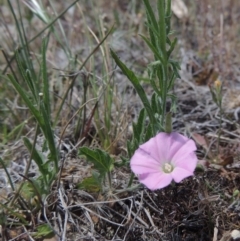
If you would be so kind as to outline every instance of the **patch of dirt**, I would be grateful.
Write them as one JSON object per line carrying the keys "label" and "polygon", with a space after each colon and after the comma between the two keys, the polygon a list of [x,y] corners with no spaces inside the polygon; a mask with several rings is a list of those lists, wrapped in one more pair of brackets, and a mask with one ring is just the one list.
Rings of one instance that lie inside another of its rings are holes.
{"label": "patch of dirt", "polygon": [[[68,207],[69,217],[76,221],[70,224],[69,231],[72,235],[65,240],[118,240],[135,241],[156,240],[175,241],[179,240],[190,241],[208,241],[212,240],[215,228],[217,231],[217,236],[219,241],[226,230],[232,230],[240,228],[240,207],[239,196],[234,196],[234,192],[240,187],[240,175],[238,170],[214,169],[210,168],[207,172],[196,172],[195,176],[191,177],[180,183],[171,185],[162,190],[154,192],[149,191],[143,188],[116,196],[106,197],[87,194],[82,191],[71,190],[65,186],[65,194],[69,197],[68,202]],[[54,205],[56,207],[50,213],[61,214],[62,218],[66,218],[66,210],[62,207],[60,201]]]}
{"label": "patch of dirt", "polygon": [[[197,156],[205,163],[204,171],[197,171],[195,176],[156,192],[151,192],[142,187],[124,193],[89,193],[76,188],[77,183],[92,173],[91,165],[76,157],[69,155],[74,151],[75,138],[73,134],[76,122],[72,123],[66,131],[60,146],[63,166],[59,186],[53,185],[51,194],[45,198],[43,207],[38,207],[20,199],[21,209],[13,207],[15,214],[4,216],[10,225],[6,226],[2,222],[2,233],[9,240],[31,240],[28,234],[34,232],[39,224],[48,222],[56,232],[56,240],[83,241],[107,240],[116,241],[212,241],[214,236],[219,241],[229,232],[235,229],[240,231],[240,197],[239,193],[240,181],[240,155],[239,140],[240,136],[239,107],[240,83],[239,56],[234,51],[240,43],[234,27],[239,20],[239,3],[234,0],[222,3],[213,8],[215,1],[205,0],[200,2],[186,1],[190,14],[189,18],[184,20],[173,18],[173,29],[176,27],[179,38],[178,56],[181,63],[181,80],[176,80],[174,91],[178,99],[177,110],[173,117],[173,129],[191,137],[196,132],[206,139],[208,147],[198,146]],[[113,12],[117,9],[123,17],[119,21],[118,28],[107,42],[128,66],[142,76],[146,74],[143,70],[152,58],[142,40],[136,33],[145,31],[142,5],[137,5],[135,11],[131,11],[131,5],[121,1],[111,2],[111,10],[107,1],[99,1],[103,15],[103,24],[106,29],[110,28],[115,19]],[[114,114],[113,122],[117,123],[116,112],[122,113],[127,123],[127,132],[116,145],[120,145],[115,154],[126,154],[126,141],[131,135],[131,122],[136,119],[142,106],[132,86],[127,79],[118,69],[113,69],[114,93],[122,107],[113,106]],[[70,12],[62,20],[72,37],[72,43],[75,52],[79,52],[83,60],[89,53],[89,43],[85,37],[83,19],[74,12]],[[5,157],[9,153],[8,159],[10,163],[8,167],[15,183],[19,183],[24,179],[18,174],[23,174],[29,157],[20,141],[2,152]],[[83,90],[80,77],[72,90],[71,109],[66,105],[67,112],[63,113],[59,129],[63,127],[82,102]],[[212,98],[209,88],[216,76],[223,81],[223,116],[220,117],[219,110]],[[113,186],[121,190],[126,186],[130,176],[129,167],[114,169]],[[87,2],[82,7],[87,23],[99,38],[100,34],[95,23],[95,13],[91,5]],[[6,172],[1,168],[1,202],[6,203],[12,198]],[[60,51],[47,53],[55,68],[65,69],[67,60]],[[96,53],[95,72],[87,74],[102,76],[103,55]],[[223,14],[225,35],[221,35],[219,13]],[[21,214],[29,223],[23,227],[17,228]],[[30,169],[34,176],[38,176],[37,165],[32,165]],[[149,97],[153,91],[148,84],[143,85]],[[105,84],[102,77],[96,79],[99,88]],[[61,96],[64,92],[64,85],[56,92]],[[39,151],[43,142],[42,137],[38,137]],[[93,107],[89,104],[87,108],[87,114],[91,113]],[[29,131],[28,135],[32,136],[33,130],[27,125]],[[88,133],[92,140],[96,133]],[[22,117],[16,107],[16,115]],[[61,133],[56,133],[58,142]],[[72,20],[76,20],[72,29]],[[104,113],[104,109],[100,109],[100,114]],[[84,144],[94,145],[90,141]],[[120,156],[113,156],[117,161]],[[133,184],[138,184],[137,178]],[[63,77],[58,73],[57,77]],[[216,153],[219,147],[220,153]],[[230,236],[225,240],[231,240]]]}

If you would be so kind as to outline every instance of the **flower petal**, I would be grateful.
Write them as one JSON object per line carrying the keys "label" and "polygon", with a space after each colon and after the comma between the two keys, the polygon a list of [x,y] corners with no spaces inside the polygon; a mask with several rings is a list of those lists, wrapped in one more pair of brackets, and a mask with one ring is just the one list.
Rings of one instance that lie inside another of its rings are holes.
{"label": "flower petal", "polygon": [[194,141],[190,139],[189,138],[186,142],[181,145],[177,152],[176,151],[173,157],[173,159],[177,159],[183,155],[185,154],[185,155],[189,153],[191,153],[195,151],[196,151],[197,147],[196,149],[196,145]]}
{"label": "flower petal", "polygon": [[192,172],[193,172],[196,167],[198,160],[196,155],[194,151],[196,150],[196,146],[194,142],[195,141],[189,140],[180,148],[176,154],[172,157],[171,162],[175,167],[180,167]]}
{"label": "flower petal", "polygon": [[130,165],[132,170],[135,174],[139,174],[148,173],[159,172],[159,171],[161,167],[158,161],[154,159],[151,155],[144,150],[140,148],[136,150],[130,161]]}
{"label": "flower petal", "polygon": [[154,190],[163,188],[167,186],[171,183],[172,179],[172,175],[170,174],[168,174],[159,172],[157,173],[143,174],[139,176],[139,181],[143,184],[148,188],[151,190]]}
{"label": "flower petal", "polygon": [[163,165],[165,162],[170,161],[169,157],[171,142],[172,142],[171,138],[171,134],[166,133],[162,132],[159,132],[155,137],[156,146],[156,150],[159,160],[159,162]]}
{"label": "flower petal", "polygon": [[172,158],[182,147],[189,139],[186,137],[178,133],[170,133],[169,136],[169,147],[168,147],[170,151],[169,150],[168,157],[170,161]]}
{"label": "flower petal", "polygon": [[[196,150],[196,146],[194,142],[186,137],[178,133],[169,133],[159,132],[156,136],[152,138],[148,141],[140,146],[135,152],[131,159],[130,164],[131,168],[134,173],[139,175],[139,181],[145,185],[152,190],[163,188],[170,184],[173,178],[175,182],[179,182],[188,176],[192,176],[197,164],[198,160],[194,151]],[[163,163],[169,163],[174,166],[174,170],[170,173],[166,173],[162,171]]]}
{"label": "flower petal", "polygon": [[172,132],[174,133],[162,133],[164,132],[160,133],[156,136],[156,140],[158,148],[158,155],[160,160],[166,161],[170,161],[172,158],[178,151],[189,139],[186,137],[178,133]]}
{"label": "flower petal", "polygon": [[174,181],[178,183],[182,181],[184,178],[194,175],[194,173],[187,170],[183,168],[179,167],[175,167],[172,173],[171,172],[172,177],[174,180]]}
{"label": "flower petal", "polygon": [[159,156],[159,151],[158,151],[161,146],[162,146],[164,142],[159,146],[159,143],[155,140],[157,140],[157,137],[159,134],[158,135],[150,139],[145,143],[141,145],[140,146],[139,148],[143,150],[151,156],[157,161],[159,161],[162,159]]}
{"label": "flower petal", "polygon": [[178,167],[182,168],[191,172],[195,172],[194,171],[197,165],[198,161],[198,159],[195,153],[194,152],[187,155],[183,156],[179,159],[176,161],[175,161],[173,165],[176,167]]}

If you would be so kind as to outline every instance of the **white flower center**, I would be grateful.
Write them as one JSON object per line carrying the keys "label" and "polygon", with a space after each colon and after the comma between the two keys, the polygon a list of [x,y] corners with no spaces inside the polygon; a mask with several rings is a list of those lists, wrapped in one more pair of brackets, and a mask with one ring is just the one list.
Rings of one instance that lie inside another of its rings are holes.
{"label": "white flower center", "polygon": [[173,170],[174,169],[172,165],[168,163],[165,163],[163,166],[163,171],[166,173],[171,173]]}

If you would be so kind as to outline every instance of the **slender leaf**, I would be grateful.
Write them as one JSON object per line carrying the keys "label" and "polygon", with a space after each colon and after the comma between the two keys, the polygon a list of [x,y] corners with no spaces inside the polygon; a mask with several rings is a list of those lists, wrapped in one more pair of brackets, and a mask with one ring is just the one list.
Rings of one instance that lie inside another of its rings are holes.
{"label": "slender leaf", "polygon": [[[6,206],[8,205],[2,204],[0,201],[0,206],[2,211],[3,209],[7,214],[13,216],[11,217],[16,217],[21,223],[21,225],[29,225],[29,221],[28,221],[25,219],[26,217],[27,216],[19,211],[14,211],[17,209],[14,209],[11,207]],[[5,225],[7,224],[5,223],[4,223]],[[12,220],[11,223],[12,225]]]}
{"label": "slender leaf", "polygon": [[151,6],[150,5],[148,0],[143,0],[146,10],[146,12],[149,17],[150,24],[153,25],[155,29],[158,29],[158,25],[153,11]]}
{"label": "slender leaf", "polygon": [[0,163],[2,166],[8,178],[10,184],[13,191],[15,190],[14,185],[13,183],[10,175],[4,162],[0,156]]}
{"label": "slender leaf", "polygon": [[161,108],[161,104],[159,100],[159,98],[156,93],[153,93],[151,100],[151,106],[154,114],[156,114],[161,115],[162,111]]}
{"label": "slender leaf", "polygon": [[[39,37],[41,35],[49,28],[51,28],[53,24],[65,14],[70,8],[76,4],[79,0],[75,0],[54,19],[47,25],[37,34],[34,37],[29,40],[27,44],[29,44]],[[16,24],[18,24],[17,17],[15,15],[12,5],[10,3],[10,0],[8,0],[9,5],[10,5],[11,11],[14,15],[14,19],[15,17]],[[6,69],[7,70],[9,66],[8,64],[2,72],[3,74],[6,73]],[[9,62],[11,63],[15,57],[15,54],[10,60]],[[20,48],[24,48],[25,46],[25,44],[20,47]],[[18,33],[21,34],[21,33],[22,32]]]}
{"label": "slender leaf", "polygon": [[50,118],[50,105],[49,88],[49,84],[47,72],[46,55],[47,48],[49,37],[47,37],[43,39],[41,52],[42,56],[41,71],[43,83],[43,100],[46,111],[49,120]]}
{"label": "slender leaf", "polygon": [[125,75],[126,75],[133,85],[139,96],[146,110],[151,121],[151,123],[154,127],[156,124],[156,120],[152,111],[150,104],[143,88],[139,82],[139,81],[133,72],[129,69],[126,66],[117,56],[111,49],[111,54],[114,59],[116,63],[120,68]]}
{"label": "slender leaf", "polygon": [[47,113],[46,109],[43,103],[40,103],[40,107],[41,113],[35,108],[27,96],[26,92],[23,89],[17,82],[12,75],[8,75],[9,78],[15,88],[25,102],[28,107],[36,119],[40,126],[48,143],[48,145],[50,150],[50,154],[51,160],[54,161],[55,174],[56,173],[58,172],[58,154],[55,143],[53,133],[51,126],[51,122],[50,118]]}
{"label": "slender leaf", "polygon": [[169,58],[173,51],[175,47],[177,42],[177,38],[175,38],[172,43],[171,42],[170,48],[167,52],[167,54],[168,58]]}
{"label": "slender leaf", "polygon": [[36,97],[35,95],[36,93],[34,85],[30,78],[29,79],[28,74],[23,67],[22,61],[25,61],[21,59],[20,55],[17,50],[16,53],[16,59],[18,68],[21,75],[23,79],[27,85],[31,92],[36,102]]}
{"label": "slender leaf", "polygon": [[[149,124],[146,128],[146,132],[144,138],[144,142],[148,141],[148,140],[154,136],[154,135],[158,133],[153,133],[153,131],[150,125]],[[160,129],[159,131],[161,131]]]}
{"label": "slender leaf", "polygon": [[134,139],[135,139],[140,143],[141,143],[141,139],[144,132],[145,123],[146,117],[145,109],[142,109],[140,112],[137,123],[133,123],[132,126],[133,124],[133,129]]}
{"label": "slender leaf", "polygon": [[50,150],[50,160],[54,162],[55,173],[57,173],[59,168],[58,167],[58,152],[55,144],[54,137],[54,133],[51,126],[51,120],[48,118],[50,118],[47,114],[47,112],[43,103],[41,103],[40,106],[41,113],[44,120],[44,129],[42,129],[43,132],[46,139],[48,143],[48,146]]}
{"label": "slender leaf", "polygon": [[41,128],[45,128],[43,127],[45,126],[43,117],[40,114],[40,113],[34,106],[28,97],[28,95],[25,90],[21,87],[12,75],[8,74],[9,79],[15,88],[16,90],[24,101],[38,122]]}
{"label": "slender leaf", "polygon": [[152,51],[157,57],[157,58],[161,63],[162,65],[163,63],[163,59],[161,55],[160,55],[158,50],[145,36],[141,35],[140,35],[147,44]]}
{"label": "slender leaf", "polygon": [[170,33],[171,29],[171,15],[172,17],[171,8],[171,0],[166,0],[165,9],[165,15],[166,31],[167,35]]}
{"label": "slender leaf", "polygon": [[[145,24],[150,27],[148,29],[151,42],[153,45],[154,46],[157,48],[158,44],[157,46],[157,40],[155,36],[154,31],[153,32],[154,27],[152,27],[151,22],[150,16],[147,14],[147,20],[148,24]],[[157,59],[157,58],[154,54],[155,60]]]}
{"label": "slender leaf", "polygon": [[43,178],[46,186],[47,185],[48,185],[46,178],[47,177],[45,177],[48,172],[48,169],[44,168],[43,163],[44,165],[44,161],[43,157],[36,149],[31,143],[27,137],[23,137],[23,139],[24,143],[27,148],[30,154],[31,152],[32,154],[32,159],[34,160],[38,167],[40,172],[41,172]]}
{"label": "slender leaf", "polygon": [[[158,39],[159,42],[158,42],[162,53],[163,61],[165,61],[167,60],[166,55],[166,29],[165,14],[164,3],[165,5],[165,0],[158,0],[157,2],[158,18],[159,16],[158,23],[158,29],[160,36]],[[164,63],[164,68],[166,68],[166,66]],[[165,72],[167,72],[166,70]]]}

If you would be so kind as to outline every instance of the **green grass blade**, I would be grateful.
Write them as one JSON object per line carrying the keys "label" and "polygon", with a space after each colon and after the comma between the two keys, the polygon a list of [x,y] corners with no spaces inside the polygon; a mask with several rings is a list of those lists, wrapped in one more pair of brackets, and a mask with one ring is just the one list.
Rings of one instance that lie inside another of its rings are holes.
{"label": "green grass blade", "polygon": [[135,75],[131,70],[127,68],[127,67],[118,57],[111,49],[111,54],[116,63],[125,75],[126,75],[133,85],[139,96],[147,112],[150,119],[151,124],[155,125],[154,126],[154,130],[156,127],[157,122],[156,120],[150,104],[143,88],[139,82],[138,78]]}
{"label": "green grass blade", "polygon": [[51,121],[48,115],[44,105],[42,102],[40,105],[40,109],[41,113],[36,109],[27,96],[27,94],[11,75],[8,75],[9,78],[13,85],[32,113],[36,119],[43,132],[46,139],[47,140],[51,155],[50,154],[50,158],[54,163],[55,173],[59,172],[58,171],[58,154],[54,140],[53,132],[51,126]]}
{"label": "green grass blade", "polygon": [[24,39],[21,29],[20,24],[15,13],[15,11],[12,5],[10,0],[8,0],[8,4],[11,12],[14,18],[15,23],[16,25],[17,31],[19,35],[20,40],[22,47],[25,43],[24,44]]}
{"label": "green grass blade", "polygon": [[34,106],[31,101],[28,97],[28,95],[26,91],[21,87],[12,75],[8,74],[9,79],[13,85],[16,90],[24,101],[27,106],[30,110],[36,119],[39,124],[41,128],[44,128],[45,124],[44,125],[44,120],[40,114],[40,113]]}
{"label": "green grass blade", "polygon": [[47,71],[46,57],[46,53],[49,39],[49,37],[47,37],[43,39],[41,52],[42,56],[41,71],[43,83],[43,100],[46,111],[48,118],[49,120],[50,118],[50,105],[49,88],[49,83]]}
{"label": "green grass blade", "polygon": [[11,177],[8,171],[4,162],[0,156],[0,163],[2,166],[4,170],[5,171],[8,178],[10,184],[13,191],[15,190],[14,185],[12,181]]}
{"label": "green grass blade", "polygon": [[153,11],[151,6],[150,5],[148,0],[143,0],[145,6],[146,12],[148,16],[150,22],[149,23],[149,24],[154,26],[155,29],[158,29],[158,25]]}
{"label": "green grass blade", "polygon": [[[29,44],[35,40],[48,29],[60,18],[73,6],[80,0],[76,0],[72,3],[64,10],[54,19],[45,27],[37,34],[32,38],[29,40],[27,44]],[[5,74],[9,66],[8,64],[2,72],[2,74]],[[15,59],[15,55],[10,59],[9,63],[10,63]],[[20,49],[25,47],[25,44],[23,44],[20,48]],[[11,10],[12,12],[13,10],[12,5],[10,5]],[[17,21],[16,15],[15,17],[15,21]],[[8,0],[9,4],[10,4],[10,0]]]}
{"label": "green grass blade", "polygon": [[143,135],[144,134],[145,126],[146,122],[145,124],[146,116],[145,109],[142,109],[139,114],[139,116],[137,122],[132,124],[133,128],[134,139],[136,139],[139,143],[140,144],[141,144]]}
{"label": "green grass blade", "polygon": [[[147,25],[151,41],[151,42],[155,48],[158,48],[158,41],[157,37],[154,33],[154,32],[158,32],[158,26],[156,18],[152,9],[150,5],[148,0],[143,0],[145,6],[147,18]],[[156,60],[156,55],[155,58]]]}
{"label": "green grass blade", "polygon": [[54,166],[54,172],[57,173],[59,168],[58,167],[58,152],[55,143],[54,139],[54,135],[53,131],[51,127],[51,121],[48,116],[47,112],[43,103],[41,103],[40,106],[41,113],[44,120],[44,129],[41,130],[44,132],[44,135],[48,143],[48,146],[50,150],[50,155],[49,157],[52,162],[53,160]]}
{"label": "green grass blade", "polygon": [[31,92],[36,102],[38,101],[38,97],[39,91],[36,86],[35,83],[34,78],[31,78],[31,73],[27,67],[26,65],[24,70],[23,64],[24,60],[21,56],[17,50],[16,53],[16,60],[18,68],[23,79],[27,85]]}
{"label": "green grass blade", "polygon": [[[8,4],[11,12],[14,18],[15,23],[20,41],[20,46],[22,46],[22,49],[21,47],[17,50],[21,51],[22,59],[26,67],[25,69],[27,69],[32,72],[32,75],[34,72],[33,66],[32,64],[32,60],[27,56],[30,56],[30,53],[27,41],[26,33],[25,32],[24,25],[22,19],[23,19],[21,13],[20,8],[20,4],[18,0],[17,3],[18,13],[19,17],[17,17],[15,11],[16,11],[13,7],[10,1],[11,0],[8,0]],[[11,63],[11,60],[10,61]]]}
{"label": "green grass blade", "polygon": [[30,154],[31,152],[32,154],[32,159],[34,160],[38,167],[40,172],[41,172],[42,176],[46,186],[48,185],[46,178],[46,176],[48,173],[48,169],[44,168],[44,163],[43,156],[41,156],[39,152],[36,149],[31,143],[27,137],[23,137],[23,139],[24,143],[27,148]]}
{"label": "green grass blade", "polygon": [[[25,215],[21,213],[20,214],[20,210],[17,214],[17,211],[14,210],[18,210],[14,208],[14,209],[11,207],[6,206],[8,205],[2,204],[0,201],[0,204],[1,210],[5,210],[6,213],[10,216],[10,215],[14,217],[18,217],[16,218],[19,219],[19,223],[21,223],[21,225],[29,225],[29,220],[28,222],[25,218]],[[5,224],[6,226],[6,223]]]}

